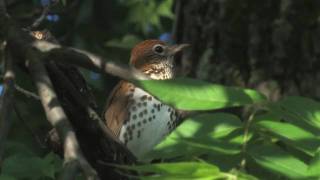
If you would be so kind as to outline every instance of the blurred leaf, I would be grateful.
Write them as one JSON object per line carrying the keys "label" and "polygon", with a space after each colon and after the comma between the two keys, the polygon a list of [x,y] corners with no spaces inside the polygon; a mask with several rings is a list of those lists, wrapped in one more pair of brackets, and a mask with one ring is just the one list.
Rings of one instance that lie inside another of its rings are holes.
{"label": "blurred leaf", "polygon": [[164,17],[167,17],[172,19],[174,18],[174,14],[172,13],[171,9],[173,5],[173,0],[165,0],[161,1],[160,5],[158,5],[158,9],[157,10],[158,14]]}
{"label": "blurred leaf", "polygon": [[154,27],[161,30],[162,26],[160,20],[161,17],[165,17],[168,18],[173,19],[174,16],[171,10],[173,4],[173,0],[166,0],[162,1],[150,0],[147,1],[143,0],[135,0],[131,1],[124,1],[128,8],[129,7],[128,17],[127,21],[144,32],[144,34],[147,34],[154,30],[153,29]]}
{"label": "blurred leaf", "polygon": [[0,176],[0,180],[16,180],[16,178],[15,177],[2,174]]}
{"label": "blurred leaf", "polygon": [[148,180],[151,179],[171,180],[178,179],[182,180],[195,179],[206,179],[210,180],[219,178],[223,178],[225,175],[221,173],[217,167],[211,164],[210,164],[203,162],[181,162],[179,163],[164,163],[152,164],[132,166],[116,166],[118,167],[130,170],[134,170],[142,174],[150,173],[154,173],[154,174],[142,176],[139,178],[142,179]]}
{"label": "blurred leaf", "polygon": [[67,1],[67,0],[61,0],[61,1],[64,7],[65,5],[66,7]]}
{"label": "blurred leaf", "polygon": [[263,121],[259,121],[255,124],[260,128],[266,130],[272,133],[275,137],[279,138],[285,143],[292,145],[297,148],[312,156],[313,156],[317,149],[320,145],[320,138],[316,137],[312,133],[305,130],[297,126],[288,123],[282,122],[278,122],[270,120],[261,120]]}
{"label": "blurred leaf", "polygon": [[198,80],[187,78],[178,78],[171,80],[150,80],[140,81],[136,82],[138,85],[155,96],[162,101],[178,109],[189,110],[206,110],[223,108],[241,106],[254,103],[259,102],[265,101],[266,99],[262,94],[254,90],[237,88],[233,87],[228,87],[220,85],[217,85]]}
{"label": "blurred leaf", "polygon": [[49,168],[45,169],[45,174],[49,176],[48,177],[54,178],[55,173],[56,173],[62,170],[62,165],[63,163],[59,156],[55,154],[52,152],[48,153],[43,159],[44,163],[48,165],[53,168]]}
{"label": "blurred leaf", "polygon": [[107,42],[104,44],[108,47],[113,47],[125,49],[130,49],[134,47],[137,43],[141,41],[141,39],[134,35],[130,34],[127,35],[126,35],[121,39],[114,39]]}
{"label": "blurred leaf", "polygon": [[319,131],[320,127],[320,103],[311,99],[306,98],[302,97],[298,97],[292,96],[294,97],[287,97],[280,101],[275,103],[270,104],[270,108],[281,117],[288,121],[293,123],[301,127],[306,130],[311,131],[316,134],[320,135]]}
{"label": "blurred leaf", "polygon": [[7,143],[6,141],[5,148],[5,156],[10,156],[15,154],[22,153],[22,151],[25,156],[35,156],[34,152],[30,151],[32,150],[28,148],[23,144],[15,141],[8,141]]}
{"label": "blurred leaf", "polygon": [[307,170],[308,166],[305,163],[286,152],[274,145],[255,145],[257,146],[252,146],[248,149],[249,154],[258,164],[271,171],[275,173],[280,174],[289,178],[305,178],[307,174]]}
{"label": "blurred leaf", "polygon": [[23,154],[16,154],[13,156],[11,156],[5,159],[3,163],[2,169],[2,173],[6,175],[12,176],[16,178],[20,178],[25,179],[23,178],[34,179],[39,179],[45,177],[54,178],[54,175],[57,170],[55,168],[55,161],[58,161],[56,156],[55,158],[54,155],[50,154],[48,155],[43,159],[33,156],[26,156]]}
{"label": "blurred leaf", "polygon": [[239,118],[233,115],[224,113],[213,113],[211,114],[203,114],[187,119],[159,144],[155,147],[153,151],[149,153],[146,157],[151,159],[156,158],[170,158],[179,156],[196,155],[204,153],[215,154],[213,153],[232,154],[236,154],[240,152],[242,141],[243,140],[242,131],[235,131],[241,128],[241,122]]}

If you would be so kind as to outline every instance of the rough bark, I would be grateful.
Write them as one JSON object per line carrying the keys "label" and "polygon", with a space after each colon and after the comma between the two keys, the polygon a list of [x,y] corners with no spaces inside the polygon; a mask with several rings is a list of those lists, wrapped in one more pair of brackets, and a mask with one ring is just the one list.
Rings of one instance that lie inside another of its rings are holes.
{"label": "rough bark", "polygon": [[283,95],[301,95],[320,99],[320,71],[318,70],[320,66],[319,56],[320,48],[320,26],[319,22],[320,8],[320,1],[314,0],[303,0],[299,1],[287,0],[271,0],[261,1],[247,0],[243,1],[221,0],[178,0],[177,2],[180,6],[177,16],[178,21],[176,33],[176,38],[178,42],[190,43],[192,47],[189,52],[184,54],[182,60],[183,72],[188,75],[211,81],[218,83],[256,88],[267,94],[269,98],[273,100],[277,99]]}

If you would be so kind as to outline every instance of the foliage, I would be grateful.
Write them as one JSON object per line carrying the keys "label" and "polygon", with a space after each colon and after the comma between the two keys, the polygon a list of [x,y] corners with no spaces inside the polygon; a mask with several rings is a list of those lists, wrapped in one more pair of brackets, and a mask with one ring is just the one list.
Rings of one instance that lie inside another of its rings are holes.
{"label": "foliage", "polygon": [[[173,15],[172,11],[173,0],[150,0],[146,1],[142,0],[126,1],[121,0],[99,1],[87,1],[61,0],[59,3],[53,6],[40,28],[47,28],[64,45],[81,48],[91,51],[105,57],[124,63],[128,63],[130,50],[136,43],[148,38],[157,38],[164,32],[170,31],[173,20]],[[31,97],[27,97],[18,92],[15,92],[15,109],[12,114],[12,122],[7,144],[5,150],[4,159],[0,168],[0,180],[7,179],[55,179],[62,166],[61,158],[54,155],[49,148],[45,146],[45,140],[48,132],[51,128],[42,110],[42,107],[39,101]],[[8,9],[13,17],[20,23],[19,25],[27,28],[40,14],[44,5],[45,7],[56,0],[20,0],[8,3]],[[86,80],[96,96],[100,109],[104,106],[108,92],[117,83],[116,79],[82,70]],[[18,71],[17,78],[17,85],[28,91],[35,93],[36,91],[27,73]],[[2,65],[3,47],[0,46],[0,72],[2,75]],[[2,93],[2,79],[0,77],[0,96]]]}
{"label": "foliage", "polygon": [[[234,88],[214,85],[196,80],[186,79],[179,79],[175,80],[155,81],[141,81],[137,83],[163,101],[179,109],[198,110],[214,110],[220,108],[227,108],[240,105],[247,107],[249,115],[240,117],[233,114],[217,112],[203,113],[188,118],[148,154],[144,160],[157,159],[163,159],[164,162],[150,165],[141,165],[121,168],[130,168],[142,174],[149,173],[150,175],[142,175],[143,179],[160,179],[164,178],[175,179],[192,179],[194,171],[203,175],[198,179],[228,179],[227,174],[236,171],[242,173],[234,175],[240,179],[244,175],[248,175],[245,179],[254,179],[254,177],[269,179],[311,179],[320,177],[320,163],[319,154],[320,140],[319,136],[320,110],[320,103],[310,99],[301,97],[286,97],[277,102],[269,102],[257,91],[238,88]],[[182,174],[180,168],[185,169]],[[189,165],[193,167],[191,172]],[[209,171],[209,167],[215,169]]]}
{"label": "foliage", "polygon": [[[258,92],[253,90],[233,87],[228,87],[190,79],[179,79],[164,81],[140,81],[136,83],[163,101],[179,109],[190,110],[212,110],[245,107],[249,115],[212,111],[199,114],[188,118],[146,156],[146,160],[155,159],[163,159],[162,163],[145,164],[134,166],[117,166],[117,167],[137,171],[142,179],[254,179],[258,178],[269,179],[311,179],[320,177],[320,142],[319,138],[320,118],[320,103],[313,100],[301,97],[287,97],[277,102],[271,102]],[[60,4],[52,10],[44,25],[64,44],[89,50],[105,57],[123,62],[127,62],[129,58],[129,51],[137,42],[147,38],[156,38],[163,33],[171,30],[173,18],[172,10],[173,0],[138,0],[82,1],[62,0]],[[6,148],[5,158],[2,165],[0,179],[55,179],[61,168],[61,159],[45,148],[41,148],[36,139],[40,138],[42,142],[50,126],[46,122],[39,102],[27,97],[16,94],[17,107],[23,117],[23,121],[14,113],[12,128]],[[38,7],[51,0],[31,0],[29,1],[19,1],[10,8],[11,14],[17,19],[21,19],[21,26],[28,26],[32,21],[28,18],[37,16]],[[107,96],[106,90],[112,88],[115,83],[103,77],[84,71],[86,79],[91,86],[99,102],[101,108]],[[18,74],[17,84],[30,91],[35,91],[26,74]]]}

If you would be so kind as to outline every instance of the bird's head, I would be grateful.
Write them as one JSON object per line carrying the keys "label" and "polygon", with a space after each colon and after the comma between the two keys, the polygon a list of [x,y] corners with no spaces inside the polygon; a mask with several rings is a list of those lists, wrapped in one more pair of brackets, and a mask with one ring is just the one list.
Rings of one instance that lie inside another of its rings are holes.
{"label": "bird's head", "polygon": [[140,70],[154,79],[168,79],[173,78],[174,74],[174,57],[176,53],[184,49],[189,44],[172,45],[168,45],[162,41],[158,40],[146,40],[140,43],[139,43],[133,48],[131,52],[130,63],[132,65],[136,68]]}

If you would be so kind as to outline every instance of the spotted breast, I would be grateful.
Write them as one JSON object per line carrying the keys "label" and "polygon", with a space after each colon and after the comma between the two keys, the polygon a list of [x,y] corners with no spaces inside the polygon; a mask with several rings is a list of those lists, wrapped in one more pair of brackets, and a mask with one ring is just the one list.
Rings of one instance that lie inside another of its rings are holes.
{"label": "spotted breast", "polygon": [[[179,120],[178,115],[175,109],[161,102],[151,95],[138,87],[126,81],[121,81],[114,89],[108,99],[104,116],[107,125],[114,134],[122,142],[127,146],[130,151],[140,159],[158,143],[169,133],[175,128]],[[170,79],[175,76],[174,69],[174,57],[175,53],[182,50],[187,45],[176,45],[170,46],[158,40],[147,40],[135,46],[131,53],[130,64],[153,79],[159,80],[166,79]]]}

